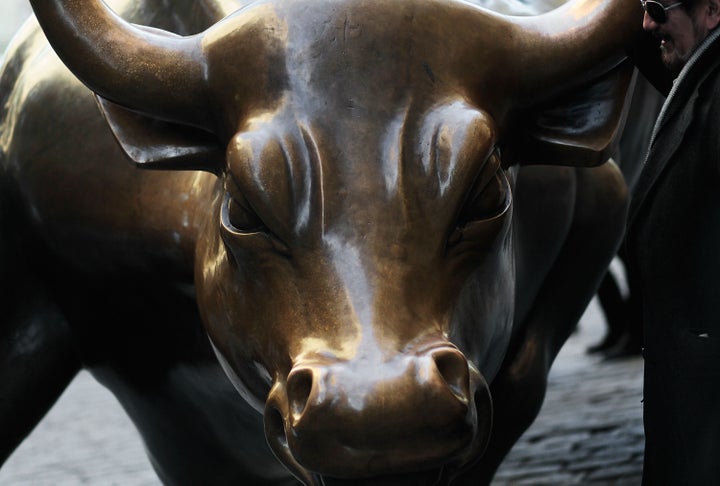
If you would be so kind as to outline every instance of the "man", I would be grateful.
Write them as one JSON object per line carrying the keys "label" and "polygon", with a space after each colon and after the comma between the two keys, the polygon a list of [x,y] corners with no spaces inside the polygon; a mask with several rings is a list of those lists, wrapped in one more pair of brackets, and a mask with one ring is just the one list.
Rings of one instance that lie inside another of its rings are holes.
{"label": "man", "polygon": [[642,28],[652,34],[656,50],[658,42],[665,74],[651,68],[649,61],[658,54],[635,52],[634,60],[655,85],[669,94],[655,125],[645,166],[635,189],[629,215],[627,243],[631,262],[641,280],[645,345],[644,421],[646,434],[644,484],[695,485],[720,484],[720,39],[720,0],[647,1],[642,1],[645,11]]}

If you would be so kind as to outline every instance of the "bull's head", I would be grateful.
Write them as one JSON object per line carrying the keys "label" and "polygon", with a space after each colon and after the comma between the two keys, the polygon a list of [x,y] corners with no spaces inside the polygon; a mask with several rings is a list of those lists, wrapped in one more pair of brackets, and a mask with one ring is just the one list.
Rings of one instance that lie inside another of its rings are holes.
{"label": "bull's head", "polygon": [[507,347],[514,310],[514,266],[512,240],[512,162],[500,160],[499,146],[522,139],[526,151],[507,151],[517,158],[532,150],[535,162],[553,161],[599,163],[617,125],[618,109],[597,113],[583,126],[534,133],[512,132],[515,113],[609,69],[620,57],[618,52],[638,12],[624,12],[619,1],[580,0],[542,17],[521,19],[501,16],[464,3],[445,0],[325,0],[265,1],[245,7],[197,36],[181,37],[128,25],[95,0],[31,1],[53,47],[75,74],[104,99],[101,104],[118,139],[134,161],[158,168],[204,169],[218,176],[196,252],[196,281],[199,306],[209,335],[230,378],[245,398],[264,411],[267,440],[279,458],[299,477],[311,484],[315,474],[339,478],[358,478],[419,471],[456,471],[481,454],[490,436],[492,410],[488,384],[495,375]]}

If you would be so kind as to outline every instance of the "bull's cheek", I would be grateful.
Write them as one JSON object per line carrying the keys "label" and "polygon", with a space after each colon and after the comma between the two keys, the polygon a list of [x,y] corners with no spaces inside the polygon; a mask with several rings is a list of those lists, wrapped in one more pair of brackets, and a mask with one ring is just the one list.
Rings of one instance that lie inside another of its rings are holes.
{"label": "bull's cheek", "polygon": [[453,326],[453,333],[450,340],[454,342],[461,341],[458,345],[476,365],[481,374],[490,382],[494,379],[505,356],[511,338],[514,313],[513,297],[514,293],[514,284],[511,279],[501,275],[489,288],[483,279],[474,279],[466,286],[461,295],[462,303],[458,308],[454,318],[458,323]]}
{"label": "bull's cheek", "polygon": [[485,259],[468,278],[460,292],[450,325],[450,340],[458,346],[489,383],[494,379],[505,356],[512,332],[515,306],[515,269],[512,244],[512,230],[502,233],[497,245],[492,252],[493,257]]}
{"label": "bull's cheek", "polygon": [[235,360],[232,366],[213,343],[213,347],[217,358],[226,375],[243,400],[250,405],[259,413],[263,413],[264,407],[264,398],[269,392],[269,381],[263,378],[266,373],[257,374],[260,370],[259,366],[253,369],[251,362]]}
{"label": "bull's cheek", "polygon": [[[196,288],[198,305],[203,323],[219,362],[231,382],[243,398],[257,410],[262,413],[265,399],[270,390],[271,380],[265,365],[254,360],[254,356],[260,355],[261,338],[247,327],[253,320],[247,317],[252,314],[252,310],[247,308],[248,295],[240,291],[237,282],[239,275],[233,259],[228,253],[225,245],[220,238],[213,239],[209,238],[199,245],[196,261]],[[248,340],[246,336],[255,336]]]}

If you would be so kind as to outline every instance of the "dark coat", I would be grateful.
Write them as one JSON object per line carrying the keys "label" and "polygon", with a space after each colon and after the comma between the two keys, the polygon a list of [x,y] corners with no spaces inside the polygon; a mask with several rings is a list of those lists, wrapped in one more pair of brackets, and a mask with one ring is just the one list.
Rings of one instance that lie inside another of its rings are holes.
{"label": "dark coat", "polygon": [[642,282],[645,370],[644,413],[646,440],[644,484],[699,485],[720,484],[720,38],[713,32],[708,47],[679,79],[661,118],[648,158],[635,190],[629,213],[627,244],[631,263]]}

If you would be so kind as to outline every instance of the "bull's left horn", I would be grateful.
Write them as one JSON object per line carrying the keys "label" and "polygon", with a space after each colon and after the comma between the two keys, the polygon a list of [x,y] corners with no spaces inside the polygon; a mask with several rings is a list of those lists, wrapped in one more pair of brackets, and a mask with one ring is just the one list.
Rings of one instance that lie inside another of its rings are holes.
{"label": "bull's left horn", "polygon": [[167,120],[207,128],[212,127],[208,115],[207,84],[205,79],[206,63],[201,46],[202,36],[178,37],[161,32],[136,27],[117,16],[102,2],[95,0],[30,0],[36,16],[48,39],[59,56],[75,75],[92,90],[101,96],[124,106]]}
{"label": "bull's left horn", "polygon": [[616,65],[626,57],[624,48],[642,31],[642,10],[638,2],[630,2],[626,0],[571,0],[555,10],[541,16],[514,18],[513,23],[522,29],[523,34],[517,36],[519,44],[517,78],[520,97],[537,99],[538,86],[542,86],[549,95],[564,88],[568,85],[592,79]]}

